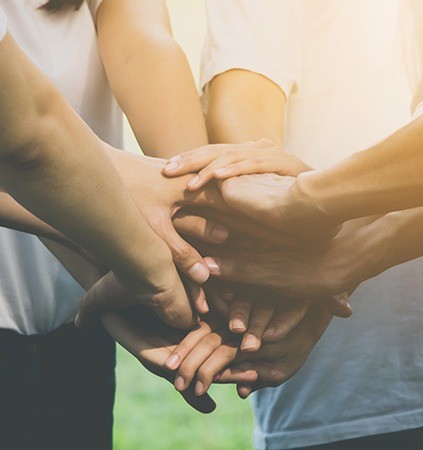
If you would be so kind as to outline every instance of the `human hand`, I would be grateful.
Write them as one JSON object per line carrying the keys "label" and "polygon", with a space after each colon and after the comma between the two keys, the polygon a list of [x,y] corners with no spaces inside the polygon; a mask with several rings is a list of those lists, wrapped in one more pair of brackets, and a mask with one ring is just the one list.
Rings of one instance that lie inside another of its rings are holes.
{"label": "human hand", "polygon": [[[174,383],[175,373],[165,368],[165,362],[171,352],[186,334],[167,326],[160,321],[149,311],[142,308],[136,308],[129,311],[123,316],[119,314],[109,313],[102,315],[103,324],[112,337],[139,360],[143,366],[156,375]],[[187,403],[197,410],[203,413],[210,413],[216,408],[215,402],[206,394],[202,396],[195,395],[193,385],[188,387],[181,394]],[[221,374],[220,383],[227,383],[243,382],[250,383],[256,380],[256,375],[251,376],[251,371],[247,372],[240,370],[228,370]]]}
{"label": "human hand", "polygon": [[296,177],[301,172],[312,170],[312,168],[295,156],[285,152],[281,146],[268,139],[261,139],[258,141],[239,144],[215,144],[188,151],[169,159],[163,169],[163,173],[170,177],[179,176],[199,172],[189,182],[187,186],[188,190],[196,190],[203,186],[212,179],[223,180],[233,177],[250,174],[271,173]]}
{"label": "human hand", "polygon": [[233,333],[242,335],[240,350],[244,352],[254,352],[259,350],[263,343],[269,343],[278,341],[284,339],[298,324],[302,319],[313,303],[308,300],[289,300],[277,298],[274,294],[264,289],[253,290],[250,285],[244,294],[236,295],[234,299],[229,302],[229,330]]}
{"label": "human hand", "polygon": [[163,171],[167,176],[176,176],[199,170],[198,175],[191,179],[187,186],[188,190],[197,190],[213,178],[222,181],[220,185],[224,199],[234,210],[309,242],[320,243],[335,236],[340,228],[337,220],[332,219],[303,193],[296,177],[313,169],[294,155],[287,154],[281,147],[266,139],[255,142],[249,142],[242,144],[221,144],[207,146],[181,154],[169,160]]}
{"label": "human hand", "polygon": [[[164,160],[127,153],[115,150],[109,146],[109,153],[116,168],[123,179],[137,206],[144,218],[169,247],[174,261],[179,270],[198,283],[202,283],[206,281],[209,275],[208,269],[198,252],[178,235],[172,224],[172,218],[180,208],[187,205],[206,206],[224,211],[229,211],[216,187],[211,185],[204,189],[195,193],[186,192],[186,184],[191,176],[187,176],[173,179],[168,179],[161,174]],[[220,231],[223,238],[226,229]]]}
{"label": "human hand", "polygon": [[83,297],[80,302],[77,317],[75,321],[76,326],[81,328],[106,310],[120,310],[135,306],[145,306],[153,309],[162,320],[168,324],[177,328],[191,328],[198,319],[197,314],[192,310],[190,299],[198,312],[205,313],[209,310],[203,290],[195,283],[189,280],[185,280],[185,288],[176,270],[168,270],[166,277],[166,284],[160,285],[154,285],[146,281],[144,285],[138,286],[134,289],[128,289],[127,285],[121,282],[113,272],[109,272],[93,285]]}
{"label": "human hand", "polygon": [[298,239],[290,235],[284,234],[251,218],[246,218],[245,216],[235,212],[227,212],[223,214],[212,209],[195,207],[184,207],[177,212],[173,218],[173,224],[178,233],[185,237],[188,242],[192,242],[195,247],[201,253],[201,243],[218,244],[226,246],[237,246],[247,249],[261,250],[273,248],[278,248],[282,249],[291,248],[297,248],[299,244]]}
{"label": "human hand", "polygon": [[[157,376],[165,379],[171,383],[174,381],[174,374],[164,368],[164,363],[169,354],[179,340],[184,335],[178,336],[174,331],[170,331],[157,322],[159,329],[155,332],[139,323],[138,325],[118,314],[112,313],[107,313],[102,316],[102,322],[104,326],[114,339],[136,358],[148,370]],[[185,401],[196,410],[203,413],[210,413],[217,407],[212,398],[207,394],[203,396],[196,396],[192,387],[181,393]]]}
{"label": "human hand", "polygon": [[264,344],[260,350],[254,353],[242,353],[227,330],[208,324],[203,324],[196,330],[190,333],[186,337],[173,351],[166,361],[166,367],[178,370],[175,380],[175,387],[182,392],[196,380],[195,391],[196,395],[205,395],[212,382],[220,381],[220,374],[231,370],[233,374],[242,373],[252,377],[257,376],[256,380],[252,383],[238,383],[238,393],[243,398],[247,397],[252,391],[264,387],[276,386],[286,381],[299,370],[318,341],[330,323],[332,316],[329,312],[318,305],[314,305],[295,329],[283,339],[274,343]]}
{"label": "human hand", "polygon": [[[330,323],[332,316],[329,312],[318,305],[314,305],[307,314],[302,322],[283,340],[270,344],[266,344],[256,353],[249,355],[249,359],[231,366],[232,370],[246,371],[253,370],[257,373],[258,379],[253,383],[248,384],[238,383],[237,390],[240,397],[245,399],[253,392],[259,389],[267,387],[276,387],[284,383],[294,376],[301,368],[307,360],[314,347],[325,332]],[[215,368],[219,367],[216,360]],[[243,359],[248,356],[243,355]],[[205,376],[210,376],[206,372]]]}
{"label": "human hand", "polygon": [[[208,249],[218,256],[204,258],[212,275],[219,279],[234,283],[240,283],[264,287],[277,294],[284,299],[304,299],[324,301],[335,315],[346,316],[350,315],[351,311],[345,295],[339,293],[350,292],[357,286],[357,269],[359,262],[354,260],[356,240],[354,236],[344,236],[331,240],[326,248],[318,251],[310,250],[308,252],[301,249],[276,250],[255,252],[239,249],[230,253],[226,250],[216,247]],[[333,299],[328,303],[327,298]]]}

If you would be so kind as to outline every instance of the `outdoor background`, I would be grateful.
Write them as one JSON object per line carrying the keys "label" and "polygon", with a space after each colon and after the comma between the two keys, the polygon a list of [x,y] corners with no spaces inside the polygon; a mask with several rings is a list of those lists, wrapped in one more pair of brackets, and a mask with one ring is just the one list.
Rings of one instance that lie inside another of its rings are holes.
{"label": "outdoor background", "polygon": [[[217,410],[209,415],[203,415],[192,410],[168,382],[152,375],[122,348],[118,348],[117,381],[118,385],[115,412],[115,450],[251,450],[252,423],[252,416],[248,401],[243,401],[237,398],[234,386],[217,386],[212,389],[212,395],[218,405]],[[200,55],[206,28],[203,0],[167,0],[175,37],[183,48],[190,62],[195,77],[198,81]],[[127,149],[137,151],[137,144],[127,124],[125,130],[125,140]]]}

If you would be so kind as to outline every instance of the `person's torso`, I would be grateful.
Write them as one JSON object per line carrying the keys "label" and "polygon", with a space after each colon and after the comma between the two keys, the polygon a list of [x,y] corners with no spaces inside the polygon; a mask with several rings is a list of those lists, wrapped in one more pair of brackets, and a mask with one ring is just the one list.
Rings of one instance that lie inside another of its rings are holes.
{"label": "person's torso", "polygon": [[[421,325],[423,314],[423,262],[422,258],[392,269],[360,286],[351,299],[354,315],[349,320],[335,319],[312,353],[308,361],[295,377],[277,389],[266,389],[255,394],[253,401],[256,417],[256,444],[258,448],[278,449],[299,447],[422,426],[423,422],[423,334]],[[305,0],[301,84],[288,100],[286,148],[317,168],[323,168],[355,152],[371,146],[410,121],[419,99],[419,86],[422,70],[422,39],[423,7],[418,0]]]}

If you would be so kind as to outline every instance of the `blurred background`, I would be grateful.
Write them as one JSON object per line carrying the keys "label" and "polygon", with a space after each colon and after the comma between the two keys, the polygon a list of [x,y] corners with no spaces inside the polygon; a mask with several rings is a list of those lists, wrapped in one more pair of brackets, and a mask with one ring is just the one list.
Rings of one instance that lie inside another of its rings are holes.
{"label": "blurred background", "polygon": [[[158,378],[151,374],[123,349],[118,347],[117,381],[117,393],[115,411],[114,443],[116,450],[249,450],[253,448],[251,443],[253,423],[249,403],[238,398],[234,386],[216,386],[210,391],[218,406],[216,411],[209,415],[203,415],[191,409],[167,381]],[[167,0],[174,35],[184,50],[189,60],[194,76],[198,80],[199,67],[201,51],[206,30],[206,21],[203,0]],[[137,151],[138,147],[129,126],[125,123],[125,145],[128,150]]]}

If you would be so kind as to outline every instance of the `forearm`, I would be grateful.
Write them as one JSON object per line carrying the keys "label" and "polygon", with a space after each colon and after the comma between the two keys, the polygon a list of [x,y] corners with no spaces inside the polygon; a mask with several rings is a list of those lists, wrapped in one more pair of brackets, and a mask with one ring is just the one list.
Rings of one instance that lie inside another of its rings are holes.
{"label": "forearm", "polygon": [[207,134],[196,87],[188,62],[182,50],[172,37],[167,11],[164,2],[153,0],[115,2],[106,0],[100,6],[97,19],[100,50],[111,86],[116,97],[128,118],[132,128],[144,153],[151,156],[170,157],[182,151],[207,144]]}
{"label": "forearm", "polygon": [[268,79],[258,74],[242,70],[231,70],[215,77],[209,85],[209,106],[206,118],[207,127],[211,143],[240,143],[250,141],[255,141],[262,138],[267,138],[279,144],[283,143],[284,113],[286,100],[284,92]]}
{"label": "forearm", "polygon": [[137,279],[142,263],[148,257],[142,252],[153,248],[159,240],[142,218],[106,153],[101,142],[72,109],[51,84],[35,67],[18,48],[9,35],[0,44],[0,59],[8,59],[0,75],[1,94],[0,129],[0,177],[2,186],[21,204],[30,211],[80,244],[119,273],[125,273],[128,278]]}
{"label": "forearm", "polygon": [[305,202],[314,203],[329,217],[341,222],[347,219],[417,207],[423,205],[423,155],[422,147],[423,137],[423,118],[419,118],[410,124],[399,130],[382,142],[367,150],[356,153],[328,169],[301,175],[298,180],[299,195],[305,198]]}
{"label": "forearm", "polygon": [[61,243],[68,242],[67,238],[55,229],[28,211],[17,202],[8,194],[0,190],[0,226],[48,238]]}
{"label": "forearm", "polygon": [[380,274],[392,267],[423,256],[423,240],[421,232],[423,225],[423,208],[416,208],[405,211],[390,213],[362,226],[357,227],[355,231],[345,233],[345,237],[338,238],[339,245],[334,247],[334,254],[343,253],[341,265],[335,273],[342,274],[342,280],[340,280],[339,287],[346,290]]}

